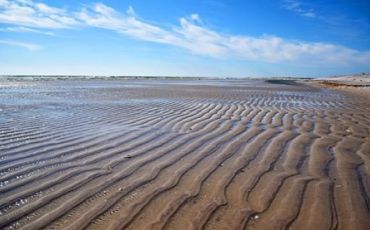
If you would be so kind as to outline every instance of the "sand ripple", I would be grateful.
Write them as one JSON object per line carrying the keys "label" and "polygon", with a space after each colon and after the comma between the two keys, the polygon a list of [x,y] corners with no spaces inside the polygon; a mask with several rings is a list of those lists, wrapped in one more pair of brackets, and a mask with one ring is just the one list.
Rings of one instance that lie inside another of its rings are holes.
{"label": "sand ripple", "polygon": [[9,83],[0,86],[0,228],[9,229],[192,229],[368,229],[370,222],[370,103],[364,98],[299,84],[274,84],[260,81],[152,80],[60,80],[56,81],[38,81],[18,87]]}

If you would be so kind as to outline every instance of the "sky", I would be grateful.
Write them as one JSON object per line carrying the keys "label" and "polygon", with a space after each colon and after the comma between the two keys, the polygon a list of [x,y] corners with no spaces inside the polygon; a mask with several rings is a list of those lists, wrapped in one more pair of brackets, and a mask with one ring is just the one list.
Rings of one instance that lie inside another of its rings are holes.
{"label": "sky", "polygon": [[315,77],[370,72],[370,2],[366,0],[269,0],[118,0],[81,1],[77,0],[0,0],[0,75],[16,74],[39,75],[97,75],[160,76],[254,77],[288,76],[295,77]]}

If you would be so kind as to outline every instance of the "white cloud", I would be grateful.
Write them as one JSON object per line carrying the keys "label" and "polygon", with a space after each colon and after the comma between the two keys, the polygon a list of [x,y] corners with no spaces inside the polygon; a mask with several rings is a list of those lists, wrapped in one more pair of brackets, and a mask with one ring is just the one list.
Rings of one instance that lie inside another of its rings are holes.
{"label": "white cloud", "polygon": [[127,11],[125,12],[130,16],[135,16],[135,12],[132,6],[129,6]]}
{"label": "white cloud", "polygon": [[36,44],[30,43],[21,42],[17,41],[9,40],[0,40],[0,44],[14,46],[24,48],[30,51],[35,51],[41,49],[41,46]]}
{"label": "white cloud", "polygon": [[42,3],[36,3],[31,0],[16,0],[14,1],[0,0],[0,23],[12,24],[30,27],[45,28],[56,29],[65,28],[69,28],[78,25],[78,21],[72,16],[68,14],[65,10],[48,6]]}
{"label": "white cloud", "polygon": [[190,18],[192,18],[190,19],[196,22],[201,23],[202,23],[202,22],[198,14],[191,14]]}
{"label": "white cloud", "polygon": [[284,0],[284,7],[288,10],[292,11],[304,17],[312,18],[316,17],[316,13],[315,13],[314,9],[310,8],[307,8],[303,7],[301,2],[297,0]]}
{"label": "white cloud", "polygon": [[[193,14],[188,17],[179,18],[179,25],[169,28],[153,24],[138,18],[131,5],[126,12],[122,13],[102,3],[98,3],[91,6],[85,7],[78,11],[69,13],[65,10],[34,2],[30,0],[19,0],[15,3],[0,0],[0,23],[12,24],[34,28],[64,28],[80,26],[93,27],[110,30],[135,39],[164,44],[185,49],[194,54],[203,55],[219,58],[228,58],[263,61],[268,62],[285,62],[324,63],[333,63],[337,65],[357,63],[366,64],[370,63],[370,51],[360,51],[346,47],[327,43],[318,43],[284,39],[273,35],[264,35],[257,37],[252,36],[223,34],[205,27],[199,15]],[[307,17],[313,16],[314,12],[303,10],[299,1],[289,0],[291,10],[298,12]],[[9,15],[9,11],[14,10],[21,13]]]}
{"label": "white cloud", "polygon": [[112,30],[122,34],[143,40],[167,44],[183,48],[192,52],[192,53],[222,58],[233,58],[253,60],[259,60],[271,62],[281,62],[308,61],[318,63],[326,62],[335,63],[365,63],[370,62],[370,51],[363,52],[341,46],[324,43],[313,43],[301,41],[288,40],[275,36],[270,36],[264,35],[260,37],[229,35],[222,34],[204,27],[201,22],[200,18],[197,14],[193,14],[188,17],[183,17],[179,19],[180,25],[171,29],[162,28],[145,22],[136,18],[133,9],[130,7],[127,14],[121,14],[113,9],[100,3],[89,9],[84,9],[80,15],[80,19],[91,26]]}
{"label": "white cloud", "polygon": [[98,2],[94,7],[90,8],[85,8],[78,14],[78,18],[87,25],[89,26],[112,30],[117,32],[121,34],[127,35],[138,39],[155,42],[171,44],[177,42],[182,42],[169,31],[142,21],[137,19],[132,8],[128,10],[127,14],[121,14],[113,9]]}
{"label": "white cloud", "polygon": [[35,29],[21,26],[17,27],[14,27],[0,28],[0,31],[7,32],[11,32],[28,33],[33,33],[45,35],[52,36],[54,35],[54,33],[50,31],[46,31],[40,30]]}
{"label": "white cloud", "polygon": [[65,12],[65,10],[53,7],[48,6],[42,3],[37,3],[34,5],[36,9],[37,9],[41,12],[48,14],[64,14]]}

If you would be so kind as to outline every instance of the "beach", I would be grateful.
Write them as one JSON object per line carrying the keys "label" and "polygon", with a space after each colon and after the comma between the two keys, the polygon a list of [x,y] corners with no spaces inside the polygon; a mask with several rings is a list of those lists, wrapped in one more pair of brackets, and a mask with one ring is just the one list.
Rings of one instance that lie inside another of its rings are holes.
{"label": "beach", "polygon": [[158,79],[43,79],[13,78],[0,80],[0,229],[236,229],[368,229],[370,221],[370,102],[368,97],[349,91],[344,91],[302,81],[272,80],[172,79],[168,78]]}

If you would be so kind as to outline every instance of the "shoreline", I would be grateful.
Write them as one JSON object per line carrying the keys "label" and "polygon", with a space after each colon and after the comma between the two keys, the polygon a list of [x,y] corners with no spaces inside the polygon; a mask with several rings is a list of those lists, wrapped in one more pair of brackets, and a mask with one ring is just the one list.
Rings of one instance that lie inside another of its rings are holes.
{"label": "shoreline", "polygon": [[348,93],[357,96],[365,97],[370,98],[370,83],[364,82],[366,83],[360,82],[352,82],[336,80],[329,80],[315,79],[313,80],[307,80],[301,81],[299,82],[306,83],[312,86],[321,88],[326,89],[338,91],[345,93]]}

